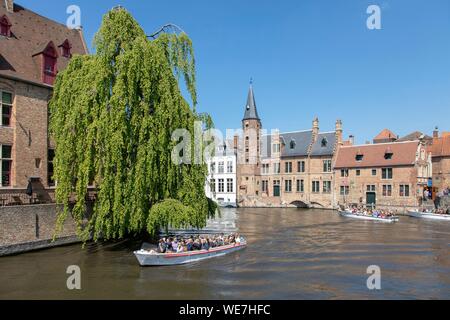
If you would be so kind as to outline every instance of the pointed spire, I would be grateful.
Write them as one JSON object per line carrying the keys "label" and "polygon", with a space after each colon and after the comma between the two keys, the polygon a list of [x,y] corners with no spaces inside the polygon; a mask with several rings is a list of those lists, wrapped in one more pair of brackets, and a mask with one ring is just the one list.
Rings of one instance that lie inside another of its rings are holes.
{"label": "pointed spire", "polygon": [[247,120],[252,119],[260,120],[257,111],[255,99],[253,91],[253,80],[251,77],[248,95],[245,111],[243,120]]}

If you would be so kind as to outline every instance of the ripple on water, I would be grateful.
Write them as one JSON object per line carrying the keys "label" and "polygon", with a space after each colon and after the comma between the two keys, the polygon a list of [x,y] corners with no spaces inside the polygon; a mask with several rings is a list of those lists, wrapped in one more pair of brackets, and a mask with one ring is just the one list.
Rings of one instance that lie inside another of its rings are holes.
{"label": "ripple on water", "polygon": [[[60,298],[180,299],[354,299],[358,298],[372,299],[450,298],[450,224],[435,223],[404,217],[397,223],[391,224],[354,220],[342,217],[331,211],[319,210],[275,209],[240,209],[226,209],[218,221],[209,221],[208,230],[219,232],[231,227],[235,228],[248,239],[248,247],[244,250],[225,256],[181,266],[146,268],[139,267],[132,251],[139,247],[140,243],[129,241],[101,244],[88,244],[84,250],[79,244],[15,256],[0,258],[0,298]],[[80,264],[83,277],[83,290],[77,293],[69,292],[65,287],[66,267],[71,264]],[[367,290],[366,283],[368,275],[366,271],[369,265],[379,265],[382,273],[382,290],[377,292]]]}

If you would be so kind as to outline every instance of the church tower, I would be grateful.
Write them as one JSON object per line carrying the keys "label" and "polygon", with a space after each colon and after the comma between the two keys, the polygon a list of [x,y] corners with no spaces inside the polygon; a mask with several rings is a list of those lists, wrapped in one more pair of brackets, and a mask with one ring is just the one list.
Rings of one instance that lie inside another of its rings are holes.
{"label": "church tower", "polygon": [[257,110],[256,105],[252,82],[250,82],[246,106],[242,123],[243,134],[239,148],[238,157],[238,168],[237,172],[238,176],[238,202],[248,201],[252,202],[250,199],[260,195],[260,152],[261,136],[260,138],[261,122]]}

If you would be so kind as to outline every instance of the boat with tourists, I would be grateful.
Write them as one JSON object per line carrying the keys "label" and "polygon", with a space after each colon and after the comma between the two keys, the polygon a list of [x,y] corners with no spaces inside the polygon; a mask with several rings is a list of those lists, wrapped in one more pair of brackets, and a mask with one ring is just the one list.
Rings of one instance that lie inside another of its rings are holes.
{"label": "boat with tourists", "polygon": [[431,210],[433,211],[427,210],[421,210],[423,211],[415,210],[411,210],[407,212],[407,215],[411,217],[419,218],[436,220],[445,221],[450,221],[450,216],[449,209],[445,210],[446,211],[440,209],[436,210]]}
{"label": "boat with tourists", "polygon": [[349,208],[338,210],[339,215],[346,217],[357,219],[377,221],[390,223],[399,221],[399,218],[395,214],[389,211],[384,210],[370,209],[365,208],[353,207],[354,208]]}
{"label": "boat with tourists", "polygon": [[179,265],[221,256],[244,249],[247,244],[245,237],[237,235],[231,235],[226,237],[218,236],[211,239],[208,237],[191,237],[187,239],[173,238],[164,238],[160,239],[156,250],[150,250],[142,248],[133,252],[141,266],[158,266]]}

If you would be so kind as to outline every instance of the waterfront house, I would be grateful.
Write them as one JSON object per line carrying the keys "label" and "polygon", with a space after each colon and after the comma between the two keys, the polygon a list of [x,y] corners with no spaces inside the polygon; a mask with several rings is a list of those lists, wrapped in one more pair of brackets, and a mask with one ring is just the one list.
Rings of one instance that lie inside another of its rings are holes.
{"label": "waterfront house", "polygon": [[433,171],[433,179],[432,183],[433,187],[433,195],[437,192],[442,191],[446,188],[450,187],[450,132],[442,132],[440,136],[437,127],[433,134],[433,140],[432,145],[428,148],[432,155]]}
{"label": "waterfront house", "polygon": [[[53,86],[57,73],[64,69],[74,54],[87,54],[88,50],[81,29],[69,29],[66,25],[56,22],[31,11],[19,5],[12,0],[0,0],[0,102],[2,114],[0,129],[0,145],[1,177],[0,198],[2,205],[10,203],[19,204],[30,199],[24,195],[29,181],[33,181],[34,191],[51,189],[55,183],[52,177],[53,173],[53,159],[55,146],[48,135],[48,103],[52,95]],[[45,196],[46,192],[41,192],[39,196]]]}
{"label": "waterfront house", "polygon": [[337,204],[350,204],[375,205],[379,207],[394,207],[398,208],[415,207],[420,204],[424,188],[426,188],[432,175],[432,168],[431,155],[427,150],[425,141],[421,140],[414,141],[382,143],[346,146],[339,147],[334,165],[335,177],[335,187],[338,193]]}
{"label": "waterfront house", "polygon": [[246,207],[264,207],[268,206],[285,207],[289,206],[304,207],[332,208],[335,197],[332,166],[338,146],[347,142],[342,142],[342,122],[337,119],[334,131],[320,132],[318,118],[314,119],[312,129],[281,133],[275,130],[266,135],[262,130],[262,124],[257,111],[253,87],[250,86],[242,124],[243,133],[238,148],[238,205]]}
{"label": "waterfront house", "polygon": [[236,187],[237,183],[236,174],[237,165],[236,160],[236,155],[233,149],[227,148],[226,144],[218,146],[214,155],[206,160],[208,169],[208,174],[205,186],[205,193],[207,197],[215,201],[219,206],[226,207],[236,207]]}

